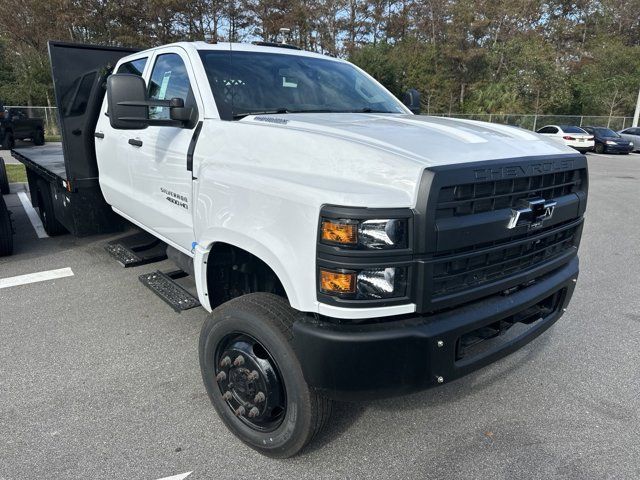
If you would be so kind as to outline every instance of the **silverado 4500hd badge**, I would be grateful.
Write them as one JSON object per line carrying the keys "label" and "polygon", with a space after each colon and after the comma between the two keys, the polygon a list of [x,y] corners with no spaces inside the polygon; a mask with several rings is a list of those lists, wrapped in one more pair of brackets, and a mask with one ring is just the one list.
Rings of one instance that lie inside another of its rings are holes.
{"label": "silverado 4500hd badge", "polygon": [[167,201],[183,208],[187,210],[189,209],[188,198],[184,195],[179,194],[171,191],[163,187],[159,188],[166,197]]}

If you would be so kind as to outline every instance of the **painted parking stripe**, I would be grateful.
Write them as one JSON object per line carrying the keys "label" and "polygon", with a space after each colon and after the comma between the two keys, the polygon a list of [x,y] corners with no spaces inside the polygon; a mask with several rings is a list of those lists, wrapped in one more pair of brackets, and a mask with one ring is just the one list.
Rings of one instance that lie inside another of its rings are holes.
{"label": "painted parking stripe", "polygon": [[185,473],[176,475],[168,477],[165,477],[157,480],[183,480],[193,473],[194,472],[187,472]]}
{"label": "painted parking stripe", "polygon": [[53,280],[66,277],[73,276],[74,274],[70,267],[60,269],[45,271],[5,278],[0,278],[0,289],[23,285],[33,283]]}
{"label": "painted parking stripe", "polygon": [[36,233],[39,238],[47,238],[49,237],[45,231],[42,223],[37,213],[30,202],[29,198],[25,192],[18,192],[17,194],[28,217]]}

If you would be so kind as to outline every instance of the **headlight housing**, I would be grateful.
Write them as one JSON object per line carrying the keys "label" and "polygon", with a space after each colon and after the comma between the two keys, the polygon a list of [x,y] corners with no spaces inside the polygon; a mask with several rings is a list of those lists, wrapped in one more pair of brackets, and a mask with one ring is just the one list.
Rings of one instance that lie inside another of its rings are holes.
{"label": "headlight housing", "polygon": [[363,270],[332,270],[325,268],[319,268],[319,282],[320,292],[325,294],[353,300],[375,300],[402,297],[406,296],[407,286],[407,267],[387,267],[385,268],[374,268]]}
{"label": "headlight housing", "polygon": [[605,143],[608,145],[616,145],[616,142],[614,141],[607,140]]}
{"label": "headlight housing", "polygon": [[408,218],[374,219],[363,219],[359,220],[327,218],[322,217],[320,228],[320,240],[322,244],[346,248],[372,250],[405,249],[408,245]]}
{"label": "headlight housing", "polygon": [[414,246],[414,211],[410,208],[368,208],[325,205],[320,212],[318,227],[317,248],[317,277],[318,298],[321,302],[336,305],[357,307],[398,305],[411,302],[410,296],[413,273],[412,257]]}

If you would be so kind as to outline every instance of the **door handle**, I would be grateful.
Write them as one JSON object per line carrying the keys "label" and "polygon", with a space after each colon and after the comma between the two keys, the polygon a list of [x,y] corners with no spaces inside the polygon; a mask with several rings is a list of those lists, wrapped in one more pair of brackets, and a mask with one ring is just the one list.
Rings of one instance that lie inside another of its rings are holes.
{"label": "door handle", "polygon": [[143,143],[141,140],[137,139],[130,139],[129,138],[128,143],[133,146],[140,147],[144,144]]}
{"label": "door handle", "polygon": [[82,133],[81,129],[75,128],[77,129],[72,130],[72,132],[71,133],[76,136],[80,136]]}
{"label": "door handle", "polygon": [[98,138],[103,139],[104,137],[104,133],[100,132],[95,132],[94,135],[95,138]]}

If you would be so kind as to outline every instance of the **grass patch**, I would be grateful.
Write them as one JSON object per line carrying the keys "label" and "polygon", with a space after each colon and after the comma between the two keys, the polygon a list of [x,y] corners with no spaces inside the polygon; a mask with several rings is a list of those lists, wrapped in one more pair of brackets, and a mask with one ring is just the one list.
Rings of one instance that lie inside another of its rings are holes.
{"label": "grass patch", "polygon": [[20,164],[19,165],[15,164],[5,164],[5,166],[9,183],[18,183],[27,182],[26,171],[24,165]]}

